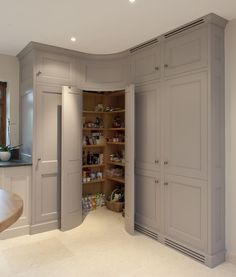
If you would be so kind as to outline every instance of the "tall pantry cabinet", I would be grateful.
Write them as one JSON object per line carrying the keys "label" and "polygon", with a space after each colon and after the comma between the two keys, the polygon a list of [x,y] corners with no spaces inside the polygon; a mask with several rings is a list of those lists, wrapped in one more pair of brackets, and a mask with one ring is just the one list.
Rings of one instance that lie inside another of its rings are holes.
{"label": "tall pantry cabinet", "polygon": [[224,260],[225,251],[224,236],[224,74],[224,28],[226,23],[222,18],[208,17],[191,23],[164,35],[143,48],[135,49],[132,54],[132,74],[137,83],[136,88],[136,173],[136,229],[185,254],[212,267]]}
{"label": "tall pantry cabinet", "polygon": [[[112,55],[91,55],[31,42],[19,55],[21,71],[22,137],[22,153],[25,158],[33,160],[33,172],[31,234],[57,228],[65,221],[67,226],[74,226],[81,222],[80,204],[72,206],[67,196],[64,204],[60,197],[67,194],[62,191],[71,192],[62,184],[67,169],[60,170],[61,159],[58,147],[61,143],[59,134],[63,132],[60,105],[63,109],[62,87],[67,86],[68,92],[76,87],[84,91],[118,91],[124,89],[131,83],[135,83],[135,105],[126,108],[126,116],[130,118],[135,109],[135,126],[130,122],[130,129],[135,130],[135,157],[130,164],[135,161],[135,181],[131,175],[126,177],[135,183],[135,191],[127,191],[127,197],[131,200],[126,206],[132,217],[134,200],[135,202],[135,229],[211,267],[224,261],[225,249],[224,232],[224,166],[224,29],[227,21],[218,16],[210,14],[124,52]],[[79,134],[79,123],[76,119],[79,110],[73,110],[74,116],[68,120],[77,124],[73,131]],[[68,210],[61,211],[65,204],[75,212],[77,223],[68,214]],[[69,150],[65,153],[72,153],[74,165],[81,159],[77,149],[73,153]],[[126,141],[132,153],[134,145],[132,137],[126,136]],[[128,216],[128,231],[132,230],[134,223]],[[80,188],[75,186],[78,195],[81,195]],[[76,107],[77,100],[70,102]],[[76,178],[81,175],[78,170]],[[72,129],[67,122],[66,127]],[[132,171],[126,169],[126,174]],[[68,197],[72,199],[73,193]]]}

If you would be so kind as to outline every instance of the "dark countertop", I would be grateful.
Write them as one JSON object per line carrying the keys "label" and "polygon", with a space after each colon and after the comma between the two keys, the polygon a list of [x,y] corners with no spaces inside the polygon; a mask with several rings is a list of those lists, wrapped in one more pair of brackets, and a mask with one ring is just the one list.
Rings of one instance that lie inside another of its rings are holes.
{"label": "dark countertop", "polygon": [[0,161],[0,168],[8,167],[12,167],[27,166],[31,166],[32,164],[31,162],[27,162],[22,160],[11,160],[7,162]]}

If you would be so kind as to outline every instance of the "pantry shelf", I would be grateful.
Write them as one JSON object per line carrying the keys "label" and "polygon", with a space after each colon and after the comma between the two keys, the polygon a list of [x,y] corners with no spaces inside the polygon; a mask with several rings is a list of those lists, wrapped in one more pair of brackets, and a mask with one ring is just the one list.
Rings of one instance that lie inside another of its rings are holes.
{"label": "pantry shelf", "polygon": [[83,183],[83,185],[89,184],[93,184],[105,182],[105,179],[97,179],[99,180],[95,180],[88,182]]}
{"label": "pantry shelf", "polygon": [[104,128],[83,128],[83,131],[103,131],[107,129]]}
{"label": "pantry shelf", "polygon": [[83,165],[82,168],[96,168],[103,167],[106,165],[102,164],[94,164],[92,165]]}
{"label": "pantry shelf", "polygon": [[119,110],[109,111],[105,112],[107,111],[92,111],[84,110],[83,113],[88,114],[114,114],[119,113],[123,113],[126,111],[123,109]]}
{"label": "pantry shelf", "polygon": [[108,145],[125,145],[125,142],[107,142]]}
{"label": "pantry shelf", "polygon": [[125,167],[125,163],[115,162],[107,162],[107,164],[112,165],[121,166]]}
{"label": "pantry shelf", "polygon": [[106,146],[104,145],[100,145],[96,144],[98,145],[83,145],[83,148],[102,148]]}
{"label": "pantry shelf", "polygon": [[106,130],[111,131],[125,131],[125,128],[109,128]]}
{"label": "pantry shelf", "polygon": [[124,184],[125,184],[125,179],[123,178],[119,178],[111,177],[107,176],[106,179],[109,180],[117,182]]}

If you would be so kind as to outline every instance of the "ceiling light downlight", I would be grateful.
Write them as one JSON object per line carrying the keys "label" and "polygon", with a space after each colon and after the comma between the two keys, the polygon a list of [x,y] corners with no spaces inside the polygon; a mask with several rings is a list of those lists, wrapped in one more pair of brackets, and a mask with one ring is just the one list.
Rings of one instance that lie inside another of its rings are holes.
{"label": "ceiling light downlight", "polygon": [[130,3],[134,3],[136,1],[134,0],[129,0]]}
{"label": "ceiling light downlight", "polygon": [[75,37],[71,37],[71,41],[74,42],[76,42],[76,38]]}

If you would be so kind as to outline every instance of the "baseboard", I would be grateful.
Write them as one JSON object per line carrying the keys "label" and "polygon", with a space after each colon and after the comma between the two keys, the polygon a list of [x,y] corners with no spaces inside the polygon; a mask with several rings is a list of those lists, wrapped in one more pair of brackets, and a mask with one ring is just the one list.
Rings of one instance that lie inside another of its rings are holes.
{"label": "baseboard", "polygon": [[30,233],[31,235],[44,232],[51,231],[59,228],[59,224],[58,220],[53,220],[55,221],[46,222],[37,224],[30,226]]}
{"label": "baseboard", "polygon": [[226,256],[226,252],[224,251],[220,251],[222,252],[219,252],[211,256],[207,255],[206,256],[205,255],[206,259],[205,263],[208,267],[213,268],[225,262]]}
{"label": "baseboard", "polygon": [[28,235],[29,233],[29,229],[30,229],[29,225],[24,225],[26,226],[21,226],[13,228],[8,229],[1,233],[0,238],[1,239],[7,239],[20,236]]}
{"label": "baseboard", "polygon": [[236,265],[236,253],[231,252],[227,252],[226,255],[226,261]]}

